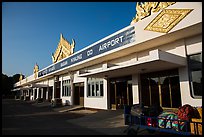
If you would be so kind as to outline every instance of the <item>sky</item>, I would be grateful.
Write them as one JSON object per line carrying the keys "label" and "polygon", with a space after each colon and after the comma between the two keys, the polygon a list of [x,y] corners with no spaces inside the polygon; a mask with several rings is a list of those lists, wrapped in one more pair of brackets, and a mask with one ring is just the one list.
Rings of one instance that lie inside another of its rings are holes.
{"label": "sky", "polygon": [[73,38],[75,41],[75,47],[74,52],[78,51],[123,28],[129,26],[136,12],[135,7],[137,2],[3,2],[2,5],[2,73],[11,76],[21,73],[27,77],[33,74],[33,69],[36,63],[38,64],[40,70],[52,64],[52,59],[51,55],[55,52],[60,38],[60,33],[62,33],[64,38],[68,40],[71,44]]}

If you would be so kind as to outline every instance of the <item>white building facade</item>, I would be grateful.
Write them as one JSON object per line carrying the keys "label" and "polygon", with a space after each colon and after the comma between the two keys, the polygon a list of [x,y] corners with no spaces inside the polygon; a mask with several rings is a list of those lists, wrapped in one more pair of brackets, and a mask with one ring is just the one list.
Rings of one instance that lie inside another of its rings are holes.
{"label": "white building facade", "polygon": [[151,14],[151,15],[120,30],[59,61],[49,66],[38,71],[38,76],[35,78],[34,74],[16,83],[15,87],[25,93],[25,96],[28,96],[30,100],[34,100],[38,98],[43,98],[46,100],[53,100],[56,98],[61,98],[64,105],[81,105],[86,108],[105,109],[117,109],[121,108],[125,105],[129,105],[142,103],[146,106],[150,106],[158,102],[162,107],[171,108],[177,108],[182,105],[187,104],[194,106],[202,106],[202,2],[177,2],[162,10]]}

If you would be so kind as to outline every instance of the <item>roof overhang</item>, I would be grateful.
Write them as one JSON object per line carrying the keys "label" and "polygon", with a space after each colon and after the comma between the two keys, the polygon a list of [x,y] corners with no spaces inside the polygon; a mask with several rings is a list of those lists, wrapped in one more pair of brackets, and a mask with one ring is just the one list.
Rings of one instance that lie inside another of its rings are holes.
{"label": "roof overhang", "polygon": [[34,83],[26,86],[24,86],[10,90],[13,91],[24,90],[28,90],[34,88],[38,88],[49,87],[49,85],[45,84],[38,84]]}
{"label": "roof overhang", "polygon": [[15,88],[15,89],[10,90],[12,91],[19,91],[21,89],[19,88]]}
{"label": "roof overhang", "polygon": [[78,76],[85,77],[95,77],[102,78],[106,77],[110,78],[115,77],[130,75],[138,73],[144,73],[157,71],[171,69],[181,67],[186,65],[186,58],[173,54],[162,51],[161,51],[157,49],[149,52],[149,56],[147,60],[135,61],[127,65],[123,65],[110,67],[105,69],[102,69],[98,71],[93,72],[89,72],[81,74]]}
{"label": "roof overhang", "polygon": [[49,87],[49,85],[45,84],[38,84],[34,83],[29,86],[32,88],[38,88]]}

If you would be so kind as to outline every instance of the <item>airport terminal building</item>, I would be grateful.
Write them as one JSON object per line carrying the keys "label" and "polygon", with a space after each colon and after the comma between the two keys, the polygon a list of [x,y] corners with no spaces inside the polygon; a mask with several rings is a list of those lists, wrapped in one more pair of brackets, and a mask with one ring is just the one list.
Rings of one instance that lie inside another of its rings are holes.
{"label": "airport terminal building", "polygon": [[39,70],[37,64],[34,68],[34,73],[24,79],[22,79],[14,85],[15,91],[19,91],[21,95],[32,100],[39,98],[46,100],[62,99],[63,105],[80,105],[86,108],[103,109],[118,109],[126,105],[143,103],[146,107],[156,103],[165,108],[177,108],[182,105],[187,104],[194,106],[202,106],[202,2],[145,2],[136,4],[136,16],[128,26],[88,46],[81,50],[74,53],[75,40],[70,43],[61,34],[58,46],[52,57],[53,64]]}

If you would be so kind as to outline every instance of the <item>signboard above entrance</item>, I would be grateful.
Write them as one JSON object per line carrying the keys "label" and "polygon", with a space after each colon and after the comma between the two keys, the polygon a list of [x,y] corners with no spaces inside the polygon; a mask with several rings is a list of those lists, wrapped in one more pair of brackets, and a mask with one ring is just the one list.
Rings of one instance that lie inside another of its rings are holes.
{"label": "signboard above entrance", "polygon": [[121,32],[94,45],[71,56],[63,60],[44,69],[39,71],[38,73],[38,77],[41,77],[61,69],[72,65],[90,58],[112,50],[122,46],[126,45],[135,41],[135,33],[134,26],[131,27]]}

